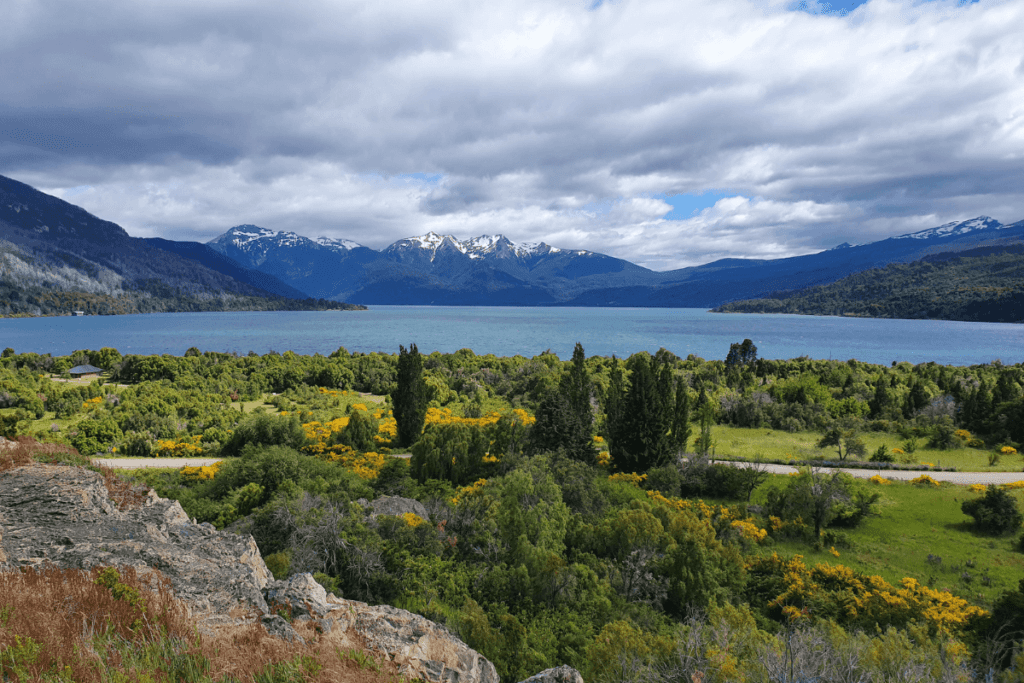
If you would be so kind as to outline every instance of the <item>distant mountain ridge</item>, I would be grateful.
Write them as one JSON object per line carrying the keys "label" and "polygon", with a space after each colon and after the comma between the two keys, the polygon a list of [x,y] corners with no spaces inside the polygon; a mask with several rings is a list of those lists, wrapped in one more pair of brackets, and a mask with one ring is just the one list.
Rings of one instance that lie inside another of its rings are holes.
{"label": "distant mountain ridge", "polygon": [[716,308],[715,312],[768,313],[918,319],[922,318],[982,322],[1022,323],[1024,317],[1024,243],[1000,246],[989,246],[953,253],[936,254],[908,264],[895,264],[850,275],[834,283],[792,291],[774,293],[762,298],[728,303]]}
{"label": "distant mountain ridge", "polygon": [[711,307],[735,300],[755,298],[773,292],[826,284],[851,274],[896,263],[908,263],[934,254],[1024,242],[1024,221],[1007,225],[985,215],[863,245],[844,244],[816,254],[774,260],[724,259],[703,265],[659,273],[620,259],[587,250],[567,250],[541,243],[516,244],[502,235],[485,235],[465,240],[434,233],[402,239],[379,251],[346,240],[343,245],[329,244],[327,238],[313,239],[250,225],[239,226],[208,242],[209,246],[251,268],[269,273],[311,296],[377,304],[633,306],[648,307]]}

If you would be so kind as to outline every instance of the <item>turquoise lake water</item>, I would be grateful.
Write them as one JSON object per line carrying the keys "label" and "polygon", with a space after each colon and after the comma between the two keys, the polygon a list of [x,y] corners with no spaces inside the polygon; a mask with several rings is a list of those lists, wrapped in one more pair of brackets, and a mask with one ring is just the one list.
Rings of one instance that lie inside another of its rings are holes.
{"label": "turquoise lake water", "polygon": [[396,353],[400,344],[416,343],[421,353],[469,348],[478,354],[533,356],[549,349],[566,360],[579,340],[588,354],[626,357],[638,351],[665,348],[683,357],[692,353],[706,359],[724,359],[731,343],[753,339],[760,357],[782,359],[804,356],[889,364],[902,361],[965,365],[990,362],[997,359],[1006,364],[1024,362],[1024,325],[938,321],[872,319],[778,315],[716,314],[700,309],[553,308],[373,306],[369,311],[327,312],[192,313],[14,319],[0,319],[0,348],[65,355],[79,349],[117,348],[121,353],[182,355],[190,346],[205,351],[249,352],[292,351],[301,354],[329,354],[342,345],[350,351]]}

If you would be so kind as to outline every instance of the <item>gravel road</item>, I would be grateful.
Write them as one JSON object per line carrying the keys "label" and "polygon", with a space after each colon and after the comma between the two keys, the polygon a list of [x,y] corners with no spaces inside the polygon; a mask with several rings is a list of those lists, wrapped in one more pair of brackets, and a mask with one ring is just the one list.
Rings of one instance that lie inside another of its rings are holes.
{"label": "gravel road", "polygon": [[[857,478],[868,478],[876,474],[895,480],[911,480],[926,472],[935,480],[963,485],[980,484],[1005,484],[1024,480],[1024,473],[1014,472],[932,472],[842,468],[840,470]],[[179,468],[185,466],[198,466],[211,465],[219,460],[211,458],[94,458],[92,463],[118,469],[161,468]],[[778,474],[789,474],[799,471],[796,467],[773,464],[765,464],[766,470]],[[744,468],[747,463],[726,461],[722,463]],[[409,454],[400,454],[395,457],[409,457]]]}
{"label": "gravel road", "polygon": [[[1018,472],[945,472],[889,470],[846,468],[838,468],[854,477],[867,479],[877,474],[889,479],[908,481],[927,473],[933,480],[963,485],[980,484],[986,485],[1011,483],[1024,480],[1024,473]],[[765,468],[772,473],[781,474],[789,474],[798,472],[798,468],[790,466],[773,464],[765,464]],[[723,463],[739,467],[746,467],[748,463],[734,462]]]}
{"label": "gravel road", "polygon": [[118,469],[165,468],[180,468],[186,466],[194,467],[212,465],[220,460],[215,458],[92,458],[93,464]]}

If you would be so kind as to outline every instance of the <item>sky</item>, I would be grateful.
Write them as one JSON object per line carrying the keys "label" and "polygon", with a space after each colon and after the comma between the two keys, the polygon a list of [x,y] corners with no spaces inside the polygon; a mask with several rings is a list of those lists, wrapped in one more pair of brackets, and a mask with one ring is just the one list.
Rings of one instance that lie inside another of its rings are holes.
{"label": "sky", "polygon": [[985,214],[1006,223],[1024,220],[1024,0],[876,0],[829,3],[785,0],[365,0],[203,0],[5,0],[0,53],[0,172],[114,221],[136,236],[207,241],[239,223],[355,241],[375,249],[428,230],[465,239],[487,234],[609,254],[659,271],[724,258],[776,258],[820,251],[845,242],[860,244]]}

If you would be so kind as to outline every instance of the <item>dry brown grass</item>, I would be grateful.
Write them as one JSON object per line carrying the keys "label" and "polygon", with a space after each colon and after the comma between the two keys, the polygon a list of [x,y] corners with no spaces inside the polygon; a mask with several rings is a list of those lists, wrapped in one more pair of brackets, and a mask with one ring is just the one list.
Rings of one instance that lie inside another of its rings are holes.
{"label": "dry brown grass", "polygon": [[0,472],[37,462],[48,464],[64,464],[84,466],[89,465],[89,460],[79,454],[77,450],[69,446],[51,443],[42,443],[29,436],[20,436],[14,441],[6,441],[0,445]]}
{"label": "dry brown grass", "polygon": [[16,441],[6,441],[0,449],[0,472],[34,463],[70,465],[89,468],[99,472],[104,477],[104,484],[113,503],[122,510],[139,508],[145,503],[149,489],[132,483],[118,476],[111,467],[93,467],[89,459],[80,455],[76,449],[66,445],[40,442],[29,436],[19,436]]}
{"label": "dry brown grass", "polygon": [[86,571],[43,567],[0,572],[0,680],[38,681],[55,680],[95,683],[117,680],[146,680],[172,683],[241,682],[279,683],[294,682],[398,683],[403,680],[392,663],[373,659],[359,644],[320,634],[309,624],[295,626],[309,644],[291,643],[271,637],[258,623],[218,629],[213,635],[200,635],[188,618],[186,608],[172,597],[168,581],[154,570],[141,577],[132,567],[119,568],[118,591],[98,584],[103,568]]}

